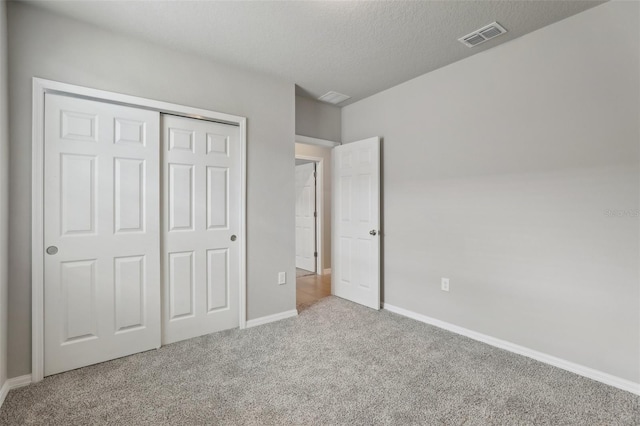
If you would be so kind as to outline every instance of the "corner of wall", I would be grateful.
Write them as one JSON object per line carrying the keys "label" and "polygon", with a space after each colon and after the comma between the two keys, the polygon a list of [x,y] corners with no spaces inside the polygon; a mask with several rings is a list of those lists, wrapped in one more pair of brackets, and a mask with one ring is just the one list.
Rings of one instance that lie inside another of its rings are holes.
{"label": "corner of wall", "polygon": [[0,137],[0,239],[0,406],[8,392],[7,379],[7,303],[8,281],[7,265],[8,241],[8,176],[9,156],[8,147],[9,140],[8,129],[8,90],[7,41],[8,37],[7,20],[7,0],[0,0],[0,7]]}

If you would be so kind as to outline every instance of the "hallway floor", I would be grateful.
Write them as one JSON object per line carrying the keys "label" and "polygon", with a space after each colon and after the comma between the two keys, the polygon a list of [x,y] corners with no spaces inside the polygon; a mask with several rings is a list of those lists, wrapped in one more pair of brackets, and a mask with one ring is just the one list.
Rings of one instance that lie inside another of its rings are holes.
{"label": "hallway floor", "polygon": [[326,297],[331,295],[331,274],[327,275],[309,275],[296,278],[296,306],[299,313]]}

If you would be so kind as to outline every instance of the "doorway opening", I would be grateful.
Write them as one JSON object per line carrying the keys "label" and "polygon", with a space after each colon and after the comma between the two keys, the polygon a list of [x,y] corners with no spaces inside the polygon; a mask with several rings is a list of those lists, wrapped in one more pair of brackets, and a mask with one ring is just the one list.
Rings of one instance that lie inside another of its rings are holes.
{"label": "doorway opening", "polygon": [[296,263],[296,306],[299,313],[331,294],[331,244],[330,239],[331,193],[330,182],[331,148],[306,144],[296,143],[295,170],[295,219]]}
{"label": "doorway opening", "polygon": [[[309,160],[315,164],[317,189],[315,198],[316,202],[317,250],[316,275],[301,276],[297,281],[297,307],[299,313],[330,294],[378,310],[380,306],[381,285],[380,281],[381,213],[380,205],[381,195],[381,141],[379,137],[373,137],[344,145],[296,135],[295,156],[297,160]],[[309,185],[302,174],[297,185],[296,204],[306,202],[310,206],[314,197],[305,192],[302,188]],[[304,167],[304,161],[296,167]],[[307,211],[315,211],[309,206]],[[312,263],[308,271],[312,272]]]}

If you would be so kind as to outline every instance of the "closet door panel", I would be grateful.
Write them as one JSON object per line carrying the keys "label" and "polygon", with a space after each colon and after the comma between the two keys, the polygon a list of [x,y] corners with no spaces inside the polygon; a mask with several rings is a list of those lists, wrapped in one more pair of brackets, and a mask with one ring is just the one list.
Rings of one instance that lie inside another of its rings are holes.
{"label": "closet door panel", "polygon": [[45,97],[44,198],[44,272],[45,376],[159,347],[161,342],[159,191],[160,175],[159,141],[160,115],[156,112],[48,93]]}
{"label": "closet door panel", "polygon": [[[230,125],[167,115],[162,115],[163,147],[162,152],[164,192],[163,257],[165,266],[164,301],[163,343],[169,343],[239,326],[239,271],[240,245],[236,238],[240,228],[240,184],[241,160],[239,127]],[[177,259],[183,259],[181,268],[176,267]]]}

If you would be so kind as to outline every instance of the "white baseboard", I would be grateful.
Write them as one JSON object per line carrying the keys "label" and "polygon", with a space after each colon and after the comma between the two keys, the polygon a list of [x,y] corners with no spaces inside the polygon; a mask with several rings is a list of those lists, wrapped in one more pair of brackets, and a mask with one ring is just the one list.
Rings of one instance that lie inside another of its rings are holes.
{"label": "white baseboard", "polygon": [[640,396],[640,384],[597,370],[540,352],[503,340],[477,332],[411,311],[398,307],[384,303],[382,308],[391,312],[456,333],[501,349],[516,353],[565,370],[635,394]]}
{"label": "white baseboard", "polygon": [[26,374],[28,375],[25,375],[13,378],[7,380],[7,383],[9,383],[9,390],[10,390],[30,385],[32,382],[32,378],[31,374]]}
{"label": "white baseboard", "polygon": [[4,382],[4,383],[0,389],[0,407],[1,407],[9,391],[9,385],[8,380]]}
{"label": "white baseboard", "polygon": [[248,320],[246,324],[246,328],[249,328],[277,321],[288,318],[297,316],[299,314],[295,308],[294,310],[287,311],[279,313],[250,320]]}
{"label": "white baseboard", "polygon": [[2,405],[6,397],[10,390],[26,386],[32,383],[32,379],[30,374],[28,375],[20,376],[15,378],[7,379],[3,385],[0,389],[0,408]]}
{"label": "white baseboard", "polygon": [[330,275],[332,270],[330,269],[332,268],[327,268],[323,270],[323,275]]}

